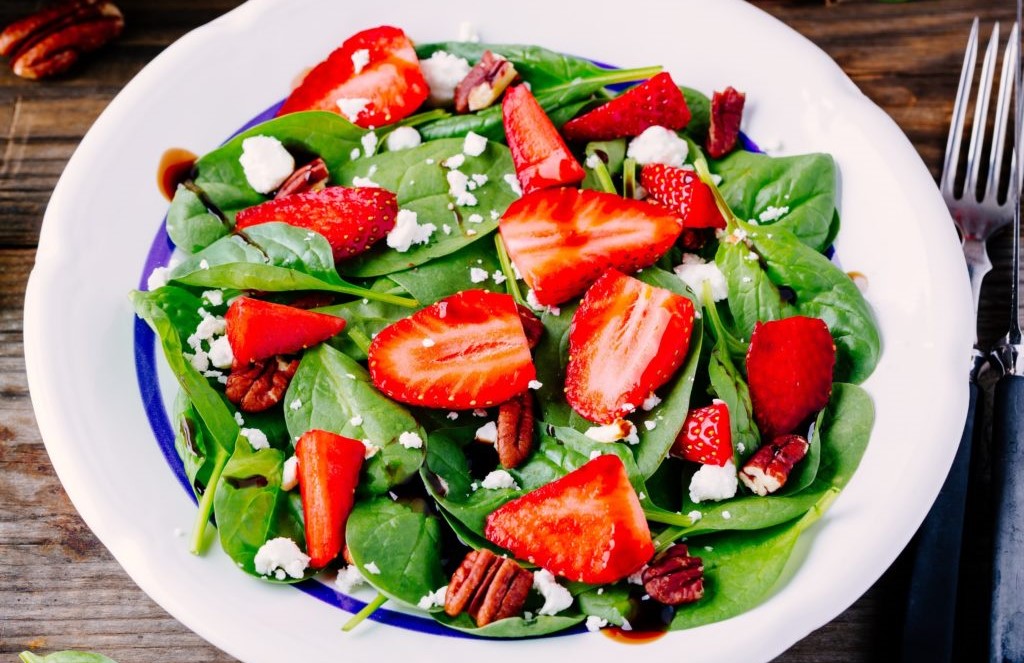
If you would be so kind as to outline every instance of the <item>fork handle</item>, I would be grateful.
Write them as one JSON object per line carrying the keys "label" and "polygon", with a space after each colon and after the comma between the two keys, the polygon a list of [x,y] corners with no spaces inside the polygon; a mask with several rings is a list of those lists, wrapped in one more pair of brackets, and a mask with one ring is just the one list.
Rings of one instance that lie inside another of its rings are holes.
{"label": "fork handle", "polygon": [[966,236],[963,241],[963,252],[965,256],[975,310],[975,320],[977,320],[982,282],[987,273],[992,270],[992,264],[988,255],[986,240]]}
{"label": "fork handle", "polygon": [[969,384],[969,405],[964,431],[951,468],[936,500],[917,533],[909,593],[904,625],[901,660],[907,663],[926,661],[933,663],[945,663],[952,660],[952,655],[965,501],[975,423],[981,410],[978,406],[979,388],[972,380]]}
{"label": "fork handle", "polygon": [[993,553],[993,586],[990,643],[990,660],[997,663],[1024,661],[1024,375],[1005,375],[996,383],[993,417],[993,435],[992,458],[994,494],[997,506]]}

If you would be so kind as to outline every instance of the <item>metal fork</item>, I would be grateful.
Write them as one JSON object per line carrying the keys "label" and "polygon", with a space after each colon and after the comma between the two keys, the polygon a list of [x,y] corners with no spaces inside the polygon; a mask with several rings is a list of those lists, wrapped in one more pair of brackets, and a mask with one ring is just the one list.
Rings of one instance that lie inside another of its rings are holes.
{"label": "metal fork", "polygon": [[[982,281],[992,267],[985,243],[994,233],[1014,220],[1016,167],[1016,150],[1012,154],[1010,168],[1004,168],[1004,146],[1014,107],[1013,98],[1019,53],[1019,30],[1016,22],[1011,30],[1003,60],[989,152],[985,154],[985,139],[999,48],[999,23],[995,24],[984,55],[967,155],[963,189],[958,195],[955,187],[960,159],[961,146],[977,60],[979,20],[975,17],[970,32],[948,137],[940,189],[961,236],[974,300],[976,324]],[[917,544],[904,627],[902,656],[904,661],[950,662],[952,655],[961,544],[972,440],[979,411],[977,377],[990,355],[980,347],[977,336],[969,373],[969,408],[964,431],[951,470],[932,508],[917,534]],[[981,182],[982,164],[987,157],[988,165],[985,181]],[[1008,181],[1006,199],[1000,202],[999,191]]]}

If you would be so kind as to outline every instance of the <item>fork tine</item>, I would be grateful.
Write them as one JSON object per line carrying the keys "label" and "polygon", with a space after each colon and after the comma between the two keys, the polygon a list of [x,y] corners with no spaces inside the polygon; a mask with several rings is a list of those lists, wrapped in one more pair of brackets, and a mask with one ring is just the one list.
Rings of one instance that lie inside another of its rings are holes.
{"label": "fork tine", "polygon": [[941,182],[941,187],[943,194],[952,197],[954,190],[954,186],[966,114],[977,54],[977,48],[979,29],[979,20],[976,16],[972,24],[967,44],[951,121],[946,147]]}
{"label": "fork tine", "polygon": [[[993,202],[997,201],[1000,180],[999,176],[1003,169],[1003,160],[1007,129],[1012,117],[1013,96],[1014,86],[1013,82],[1019,50],[1019,26],[1015,23],[1012,28],[1004,54],[999,88],[999,92],[995,115],[992,148],[990,154],[989,168],[985,188],[984,199]],[[1008,173],[1007,179],[1011,178],[1013,173]]]}
{"label": "fork tine", "polygon": [[979,84],[970,142],[967,157],[967,176],[964,187],[964,197],[970,196],[972,200],[982,200],[978,193],[978,182],[988,116],[988,111],[992,88],[992,82],[997,58],[1000,26],[997,21],[993,27],[992,34],[985,52]]}

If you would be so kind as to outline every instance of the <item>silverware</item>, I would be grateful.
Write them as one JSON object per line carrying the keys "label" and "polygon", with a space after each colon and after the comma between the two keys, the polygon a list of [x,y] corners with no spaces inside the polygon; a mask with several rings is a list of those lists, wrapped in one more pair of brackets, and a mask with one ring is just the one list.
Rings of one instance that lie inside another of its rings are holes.
{"label": "silverware", "polygon": [[[982,281],[992,266],[987,253],[986,242],[994,233],[1014,220],[1014,205],[1011,200],[1017,178],[1012,174],[1002,177],[1006,136],[1011,114],[1019,48],[1018,24],[1014,24],[1004,53],[989,152],[985,154],[985,137],[999,48],[999,23],[995,24],[984,55],[966,160],[963,186],[959,193],[956,186],[963,137],[977,59],[979,20],[974,18],[969,37],[948,137],[940,189],[963,241],[963,248],[974,299],[976,321]],[[966,423],[954,462],[936,501],[917,534],[917,544],[904,627],[902,657],[903,661],[929,661],[933,663],[951,660],[956,612],[956,601],[968,474],[975,423],[979,417],[977,376],[989,358],[976,337],[975,346],[968,373],[970,399]],[[1010,194],[1000,203],[999,190],[1008,180]],[[988,165],[982,182],[982,164],[987,158]]]}

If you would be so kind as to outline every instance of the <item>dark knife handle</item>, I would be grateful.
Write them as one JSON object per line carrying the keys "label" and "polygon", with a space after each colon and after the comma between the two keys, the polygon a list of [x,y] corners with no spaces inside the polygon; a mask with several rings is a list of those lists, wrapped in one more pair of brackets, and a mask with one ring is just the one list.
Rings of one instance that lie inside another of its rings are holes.
{"label": "dark knife handle", "polygon": [[1024,455],[1024,376],[1006,375],[996,383],[993,417],[992,473],[996,512],[993,552],[993,586],[990,643],[991,647],[990,661],[1000,662],[1024,662]]}
{"label": "dark knife handle", "polygon": [[923,661],[942,663],[952,661],[952,655],[961,546],[972,443],[976,418],[981,409],[978,405],[978,386],[972,381],[969,385],[969,405],[964,431],[950,471],[931,509],[916,535],[917,545],[915,552],[903,632],[902,659],[905,663]]}

